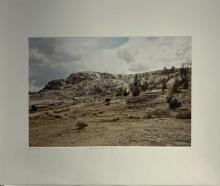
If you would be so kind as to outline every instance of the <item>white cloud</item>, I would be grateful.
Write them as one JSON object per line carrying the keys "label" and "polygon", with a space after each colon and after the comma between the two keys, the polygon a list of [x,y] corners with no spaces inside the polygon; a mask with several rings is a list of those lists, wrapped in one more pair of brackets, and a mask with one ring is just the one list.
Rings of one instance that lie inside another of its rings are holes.
{"label": "white cloud", "polygon": [[34,82],[32,87],[40,87],[46,84],[50,80],[58,78],[64,78],[71,73],[79,71],[94,71],[114,73],[134,73],[155,70],[161,69],[165,67],[178,66],[187,59],[191,59],[191,37],[129,37],[131,38],[123,37],[75,37],[71,38],[34,38],[29,40],[30,46],[29,55],[30,81]]}

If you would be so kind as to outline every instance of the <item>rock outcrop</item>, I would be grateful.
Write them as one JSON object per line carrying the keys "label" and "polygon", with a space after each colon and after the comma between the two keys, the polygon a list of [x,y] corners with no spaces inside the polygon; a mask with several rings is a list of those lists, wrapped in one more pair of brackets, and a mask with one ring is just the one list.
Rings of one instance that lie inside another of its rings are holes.
{"label": "rock outcrop", "polygon": [[[126,92],[131,92],[134,86],[134,82],[135,76],[138,77],[139,84],[142,91],[148,90],[161,89],[162,85],[162,81],[165,80],[168,85],[172,84],[172,82],[176,79],[180,80],[181,78],[180,70],[175,68],[175,71],[171,71],[167,70],[166,74],[161,70],[136,74],[125,75],[123,74],[115,74],[95,72],[80,72],[74,73],[69,76],[65,79],[53,80],[49,82],[43,89],[36,93],[29,95],[34,99],[53,99],[57,100],[66,99],[74,99],[74,97],[89,96],[112,95],[117,95],[118,89],[122,89],[128,91]],[[191,84],[191,75],[188,76],[190,77],[187,81]],[[191,74],[191,70],[188,70],[188,73]]]}

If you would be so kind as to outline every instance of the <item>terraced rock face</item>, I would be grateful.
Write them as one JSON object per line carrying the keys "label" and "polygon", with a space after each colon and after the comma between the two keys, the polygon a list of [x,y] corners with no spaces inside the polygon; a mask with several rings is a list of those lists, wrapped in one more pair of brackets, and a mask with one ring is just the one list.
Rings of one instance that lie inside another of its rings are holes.
{"label": "terraced rock face", "polygon": [[63,86],[65,85],[65,80],[61,79],[59,80],[53,80],[48,83],[43,89],[44,90],[58,90]]}
{"label": "terraced rock face", "polygon": [[[134,86],[135,74],[126,75],[122,74],[115,74],[95,72],[77,72],[79,73],[74,73],[65,79],[53,80],[51,81],[40,91],[30,95],[31,99],[55,99],[53,100],[67,99],[71,100],[75,97],[90,96],[95,96],[116,95],[119,88],[123,88],[129,92],[131,92]],[[175,81],[175,79],[181,80],[180,70],[176,68],[175,72],[167,71],[166,75],[162,70],[158,71],[142,73],[137,74],[138,80],[143,91],[146,91],[143,89],[147,88],[151,90],[156,89],[161,89],[162,85],[162,81],[166,81],[168,87],[171,87]],[[191,74],[190,76],[191,71],[188,71],[189,76],[188,80],[190,86],[191,82]]]}

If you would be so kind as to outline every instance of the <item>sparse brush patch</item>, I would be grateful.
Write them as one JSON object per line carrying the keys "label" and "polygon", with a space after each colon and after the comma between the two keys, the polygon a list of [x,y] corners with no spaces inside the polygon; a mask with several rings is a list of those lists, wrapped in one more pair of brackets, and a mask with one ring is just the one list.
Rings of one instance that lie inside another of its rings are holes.
{"label": "sparse brush patch", "polygon": [[166,67],[164,67],[162,73],[163,75],[167,75],[169,71],[168,70]]}
{"label": "sparse brush patch", "polygon": [[149,86],[147,81],[145,82],[141,85],[141,91],[145,91],[148,90]]}
{"label": "sparse brush patch", "polygon": [[95,89],[96,95],[100,96],[98,95],[102,95],[103,90],[102,89],[100,86],[95,86]]}
{"label": "sparse brush patch", "polygon": [[187,110],[188,111],[182,111],[177,113],[176,118],[177,119],[191,119],[191,111]]}
{"label": "sparse brush patch", "polygon": [[131,115],[127,117],[130,119],[141,119],[141,117],[139,116],[135,116]]}
{"label": "sparse brush patch", "polygon": [[123,95],[126,96],[130,95],[129,94],[129,91],[125,90]]}
{"label": "sparse brush patch", "polygon": [[149,113],[147,116],[147,119],[151,119],[152,117],[151,113],[150,115]]}
{"label": "sparse brush patch", "polygon": [[94,102],[91,102],[87,103],[87,106],[94,106],[96,104]]}
{"label": "sparse brush patch", "polygon": [[120,118],[119,117],[115,117],[115,118],[108,119],[104,119],[101,121],[106,122],[114,122],[120,120]]}
{"label": "sparse brush patch", "polygon": [[58,119],[61,119],[63,117],[61,115],[57,114],[55,114],[54,117]]}
{"label": "sparse brush patch", "polygon": [[133,90],[133,91],[132,95],[135,96],[141,95],[140,94],[140,88],[139,87],[135,87]]}
{"label": "sparse brush patch", "polygon": [[116,94],[114,95],[119,96],[123,96],[126,90],[127,89],[122,88],[124,87],[119,87],[118,89],[117,87]]}
{"label": "sparse brush patch", "polygon": [[167,90],[167,83],[165,77],[162,81],[162,90],[163,94],[165,91],[166,88]]}
{"label": "sparse brush patch", "polygon": [[103,114],[105,112],[101,111],[100,110],[99,114]]}
{"label": "sparse brush patch", "polygon": [[164,110],[156,109],[154,110],[150,113],[153,117],[158,118],[166,118],[170,117],[169,112]]}
{"label": "sparse brush patch", "polygon": [[134,83],[134,85],[132,93],[133,96],[137,96],[140,95],[141,90],[140,87],[140,81],[137,74],[135,74]]}
{"label": "sparse brush patch", "polygon": [[76,116],[70,115],[69,117],[73,119],[76,119]]}
{"label": "sparse brush patch", "polygon": [[76,128],[77,130],[81,130],[89,126],[88,125],[88,124],[85,123],[81,121],[78,121],[76,124]]}
{"label": "sparse brush patch", "polygon": [[181,81],[183,85],[184,90],[185,89],[188,89],[189,87],[189,78],[190,68],[187,68],[183,66],[180,68]]}
{"label": "sparse brush patch", "polygon": [[120,118],[118,117],[112,119],[113,122],[116,121],[120,120]]}
{"label": "sparse brush patch", "polygon": [[166,97],[166,102],[169,103],[171,101],[172,97],[171,96],[167,96],[169,97]]}
{"label": "sparse brush patch", "polygon": [[180,83],[178,79],[175,79],[175,81],[171,89],[171,93],[170,91],[171,95],[171,96],[175,94],[176,93],[180,93]]}
{"label": "sparse brush patch", "polygon": [[151,119],[153,117],[151,113],[145,113],[143,117],[145,119]]}
{"label": "sparse brush patch", "polygon": [[105,103],[105,105],[110,105],[110,102],[106,102],[108,103]]}

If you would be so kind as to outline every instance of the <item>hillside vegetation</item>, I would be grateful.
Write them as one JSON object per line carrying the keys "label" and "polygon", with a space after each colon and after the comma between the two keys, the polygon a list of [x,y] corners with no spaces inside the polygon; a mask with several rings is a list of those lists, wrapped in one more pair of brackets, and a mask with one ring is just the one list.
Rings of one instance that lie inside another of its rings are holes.
{"label": "hillside vegetation", "polygon": [[173,67],[170,69],[164,69],[156,71],[129,75],[94,72],[82,72],[74,73],[65,79],[53,80],[49,82],[43,89],[38,92],[29,93],[29,142],[30,146],[109,146],[124,145],[128,146],[132,145],[145,146],[191,146],[191,68],[187,67],[177,68]]}

